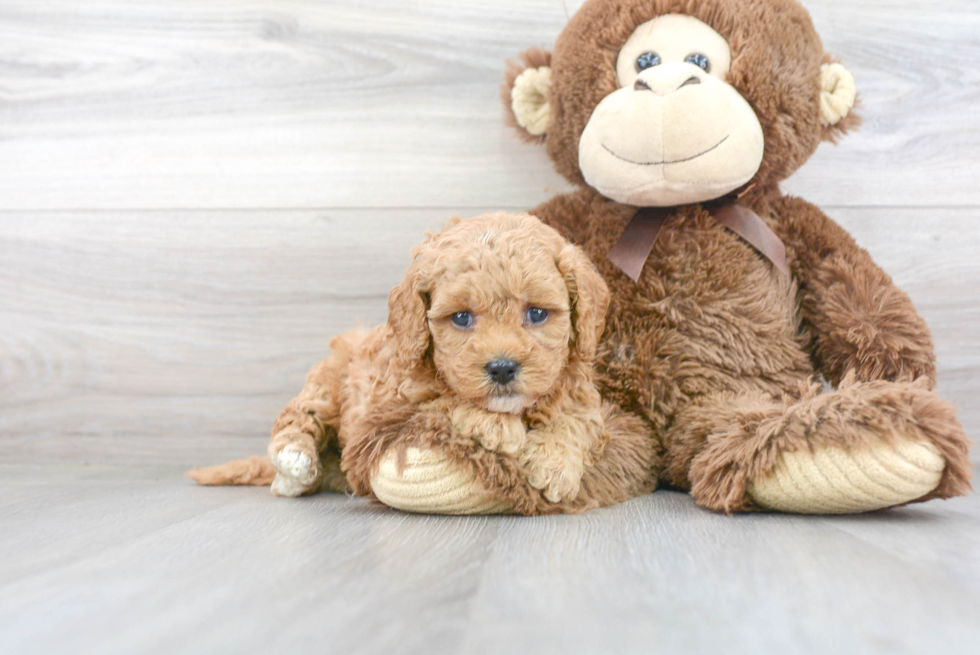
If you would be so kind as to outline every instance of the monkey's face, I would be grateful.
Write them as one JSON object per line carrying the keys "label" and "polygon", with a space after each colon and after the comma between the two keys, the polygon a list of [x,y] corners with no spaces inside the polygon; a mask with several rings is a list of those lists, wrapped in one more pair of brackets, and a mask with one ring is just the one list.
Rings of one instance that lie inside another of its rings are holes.
{"label": "monkey's face", "polygon": [[805,9],[795,0],[586,0],[557,40],[553,54],[538,50],[525,51],[522,64],[508,68],[504,95],[512,123],[522,130],[526,139],[544,144],[558,171],[574,184],[590,186],[611,199],[635,206],[670,206],[714,200],[751,183],[766,188],[787,178],[812,155],[821,140],[833,141],[860,122],[853,112],[856,96],[853,77],[825,51]]}
{"label": "monkey's face", "polygon": [[635,206],[669,206],[710,200],[724,195],[751,181],[763,161],[764,141],[761,125],[749,103],[726,80],[732,60],[728,42],[712,28],[694,17],[670,14],[643,23],[634,31],[618,55],[616,69],[620,88],[604,98],[594,109],[579,141],[579,167],[587,183],[611,199]]}

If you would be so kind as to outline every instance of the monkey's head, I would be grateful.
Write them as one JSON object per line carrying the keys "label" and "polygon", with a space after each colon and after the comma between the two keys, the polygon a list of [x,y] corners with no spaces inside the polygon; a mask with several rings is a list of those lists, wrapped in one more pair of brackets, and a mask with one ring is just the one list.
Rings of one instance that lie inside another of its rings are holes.
{"label": "monkey's head", "polygon": [[511,121],[528,139],[544,143],[559,172],[574,184],[591,186],[608,198],[630,205],[663,207],[714,200],[753,183],[764,187],[785,179],[808,159],[822,140],[831,141],[860,122],[852,111],[857,97],[852,76],[824,52],[808,14],[795,0],[588,0],[558,38],[553,54],[536,49],[523,53],[523,65],[511,64],[503,90]]}

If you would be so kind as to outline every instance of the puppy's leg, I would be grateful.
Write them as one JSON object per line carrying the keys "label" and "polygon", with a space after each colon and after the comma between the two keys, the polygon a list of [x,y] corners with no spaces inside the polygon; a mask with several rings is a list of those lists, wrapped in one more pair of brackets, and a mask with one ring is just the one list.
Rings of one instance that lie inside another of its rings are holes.
{"label": "puppy's leg", "polygon": [[342,476],[339,471],[339,442],[337,436],[341,407],[341,394],[349,365],[354,338],[360,335],[343,335],[332,342],[334,352],[314,367],[308,375],[304,389],[282,412],[275,423],[268,451],[270,459],[278,472],[272,484],[273,493],[280,496],[293,497],[316,492],[321,489],[340,491],[346,490],[346,484],[341,484]]}

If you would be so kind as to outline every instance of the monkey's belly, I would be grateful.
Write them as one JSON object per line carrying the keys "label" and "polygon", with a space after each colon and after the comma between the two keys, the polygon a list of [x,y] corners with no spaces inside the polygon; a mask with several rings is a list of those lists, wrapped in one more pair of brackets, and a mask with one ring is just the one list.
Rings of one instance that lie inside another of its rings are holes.
{"label": "monkey's belly", "polygon": [[[642,412],[655,425],[666,422],[669,416],[692,398],[709,393],[752,389],[776,395],[795,392],[799,381],[812,374],[812,367],[800,336],[795,283],[731,233],[710,229],[692,229],[672,236],[670,250],[652,255],[639,284],[625,286],[619,278],[612,282],[614,297],[597,362],[600,390],[605,398]],[[609,269],[607,276],[622,276]]]}

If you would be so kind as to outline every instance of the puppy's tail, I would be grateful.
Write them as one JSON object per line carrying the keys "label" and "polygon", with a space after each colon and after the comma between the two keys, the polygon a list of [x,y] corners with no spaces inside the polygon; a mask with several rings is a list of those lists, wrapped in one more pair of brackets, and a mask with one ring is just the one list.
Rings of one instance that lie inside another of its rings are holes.
{"label": "puppy's tail", "polygon": [[277,472],[268,457],[252,456],[246,459],[234,460],[224,464],[203,468],[195,468],[185,474],[202,486],[271,486]]}

